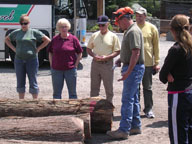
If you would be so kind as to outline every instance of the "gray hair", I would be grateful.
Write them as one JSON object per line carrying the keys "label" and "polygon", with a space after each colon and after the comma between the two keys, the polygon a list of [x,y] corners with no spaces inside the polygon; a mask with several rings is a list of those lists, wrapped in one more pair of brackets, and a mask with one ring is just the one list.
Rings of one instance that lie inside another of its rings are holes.
{"label": "gray hair", "polygon": [[68,27],[69,31],[71,29],[71,25],[69,21],[65,18],[62,18],[58,20],[56,25],[56,29],[59,30],[59,27],[64,24]]}

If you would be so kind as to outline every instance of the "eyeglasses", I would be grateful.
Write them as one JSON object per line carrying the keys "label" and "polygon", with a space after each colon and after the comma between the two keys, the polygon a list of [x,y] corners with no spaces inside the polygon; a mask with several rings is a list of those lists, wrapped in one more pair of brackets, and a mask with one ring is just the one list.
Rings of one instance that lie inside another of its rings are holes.
{"label": "eyeglasses", "polygon": [[107,24],[100,24],[97,26],[102,27],[103,27]]}
{"label": "eyeglasses", "polygon": [[28,22],[23,22],[25,23],[20,23],[20,25],[28,25]]}
{"label": "eyeglasses", "polygon": [[68,26],[60,26],[59,28],[63,29],[68,28]]}

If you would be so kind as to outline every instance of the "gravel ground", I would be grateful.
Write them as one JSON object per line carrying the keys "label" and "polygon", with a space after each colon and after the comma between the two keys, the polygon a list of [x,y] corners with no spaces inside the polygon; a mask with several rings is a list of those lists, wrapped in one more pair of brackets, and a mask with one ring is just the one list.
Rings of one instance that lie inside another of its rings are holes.
{"label": "gravel ground", "polygon": [[[167,98],[166,85],[161,84],[158,78],[158,73],[153,78],[153,89],[154,97],[153,95],[154,103],[154,112],[156,116],[154,119],[147,119],[144,114],[141,110],[142,124],[142,135],[130,136],[127,140],[117,141],[113,141],[109,139],[109,137],[104,134],[93,134],[91,139],[84,143],[91,144],[100,144],[104,143],[117,144],[127,144],[125,143],[134,144],[168,144],[169,142],[168,136],[167,107]],[[18,99],[18,96],[16,92],[16,79],[14,70],[13,65],[10,61],[4,62],[0,61],[0,85],[1,83],[0,92],[0,98],[7,98]],[[80,99],[89,97],[90,87],[90,71],[91,57],[82,58],[81,62],[83,65],[83,69],[78,71],[77,90],[79,100]],[[40,67],[38,74],[38,81],[40,90],[39,99],[52,99],[52,87],[50,71],[48,62],[45,62],[43,66]],[[114,118],[112,128],[114,130],[118,128],[120,119],[121,118],[120,114],[121,100],[122,86],[122,82],[117,82],[117,79],[120,78],[120,74],[121,68],[116,68],[114,78],[114,91],[115,95],[113,101],[115,107]],[[160,65],[162,65],[165,57],[167,55],[167,51],[173,43],[169,41],[165,41],[165,38],[161,38],[160,43],[160,54],[161,60]],[[0,143],[8,143],[12,144],[19,143],[34,144],[39,143],[51,143],[49,142],[35,142],[14,140],[10,140],[6,142],[1,142],[2,140],[0,138]],[[68,93],[65,84],[62,95],[63,99],[68,99]],[[25,99],[32,99],[32,96],[28,92],[28,83],[26,87],[27,92]],[[101,86],[101,90],[100,95],[101,97],[105,98],[105,92],[103,86]],[[143,98],[141,94],[141,109],[143,109]],[[120,39],[122,39],[122,35],[119,35]],[[58,142],[50,142],[54,144]]]}

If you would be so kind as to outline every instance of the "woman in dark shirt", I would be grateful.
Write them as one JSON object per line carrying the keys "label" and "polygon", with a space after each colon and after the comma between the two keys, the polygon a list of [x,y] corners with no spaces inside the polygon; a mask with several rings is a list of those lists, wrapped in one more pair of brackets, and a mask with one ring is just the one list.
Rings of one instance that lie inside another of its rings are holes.
{"label": "woman in dark shirt", "polygon": [[61,99],[61,96],[64,83],[64,80],[66,80],[69,96],[70,99],[75,99],[77,98],[76,89],[76,82],[77,74],[76,69],[80,60],[82,56],[82,51],[83,51],[77,38],[68,32],[68,31],[71,27],[71,25],[67,19],[63,18],[59,19],[56,25],[57,30],[59,31],[59,34],[54,37],[50,44],[49,49],[48,47],[50,66],[51,66],[52,74],[53,95],[53,98],[57,99]]}
{"label": "woman in dark shirt", "polygon": [[166,83],[168,82],[168,88],[167,86],[168,94],[168,116],[169,132],[169,136],[171,144],[192,144],[192,38],[188,30],[189,26],[189,21],[187,16],[183,15],[177,15],[173,17],[170,23],[171,31],[176,43],[169,49],[167,57],[165,59],[164,64],[160,72],[159,78],[161,82]]}

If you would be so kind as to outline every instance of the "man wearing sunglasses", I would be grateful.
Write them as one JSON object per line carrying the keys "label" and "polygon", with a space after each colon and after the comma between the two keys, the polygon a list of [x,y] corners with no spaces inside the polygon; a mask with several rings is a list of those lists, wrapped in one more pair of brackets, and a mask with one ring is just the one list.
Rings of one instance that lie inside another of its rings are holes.
{"label": "man wearing sunglasses", "polygon": [[120,42],[116,34],[115,34],[108,29],[109,24],[109,20],[107,16],[103,15],[98,17],[97,22],[98,25],[100,30],[92,34],[91,38],[89,40],[87,48],[87,52],[90,56],[94,57],[93,58],[91,66],[91,89],[90,96],[93,97],[99,96],[101,80],[103,81],[104,86],[106,94],[106,99],[110,102],[112,103],[113,93],[113,80],[114,70],[112,69],[113,65],[113,58],[120,54]]}

